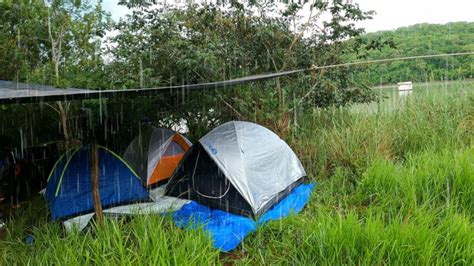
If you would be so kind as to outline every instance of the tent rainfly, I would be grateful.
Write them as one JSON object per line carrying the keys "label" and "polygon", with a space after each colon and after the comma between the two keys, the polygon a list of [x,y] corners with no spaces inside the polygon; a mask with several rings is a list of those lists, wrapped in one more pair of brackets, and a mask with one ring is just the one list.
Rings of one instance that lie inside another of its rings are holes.
{"label": "tent rainfly", "polygon": [[149,186],[154,186],[159,185],[167,181],[171,176],[185,153],[192,145],[190,141],[180,134],[169,129],[163,128],[155,128],[153,129],[143,130],[129,145],[124,153],[123,158],[138,174],[142,180],[143,184]]}
{"label": "tent rainfly", "polygon": [[[92,186],[90,151],[90,146],[75,149],[67,152],[57,161],[49,177],[45,193],[45,197],[47,201],[51,212],[51,216],[53,220],[59,220],[63,221],[75,217],[90,213],[94,213],[94,208]],[[104,147],[98,147],[99,159],[99,174],[98,178],[101,203],[104,209],[141,202],[146,202],[151,200],[148,193],[141,183],[139,178],[129,166],[117,155]]]}
{"label": "tent rainfly", "polygon": [[166,187],[166,195],[189,199],[210,207],[233,213],[256,218],[265,212],[285,197],[296,187],[304,181],[306,174],[302,164],[289,146],[275,134],[266,128],[250,122],[234,121],[224,124],[214,129],[202,138],[187,153]]}

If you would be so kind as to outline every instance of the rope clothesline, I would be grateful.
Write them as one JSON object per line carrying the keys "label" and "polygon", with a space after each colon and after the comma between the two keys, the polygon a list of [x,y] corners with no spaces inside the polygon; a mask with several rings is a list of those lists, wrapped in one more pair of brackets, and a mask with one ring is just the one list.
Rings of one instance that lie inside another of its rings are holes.
{"label": "rope clothesline", "polygon": [[380,59],[368,60],[351,62],[338,64],[329,65],[321,66],[316,66],[309,69],[325,69],[338,67],[349,66],[366,64],[377,63],[383,63],[395,61],[400,61],[418,59],[429,58],[446,57],[453,56],[470,55],[474,55],[474,51],[469,52],[448,53],[438,54],[421,55],[417,56],[409,56],[392,58]]}
{"label": "rope clothesline", "polygon": [[30,103],[52,101],[61,101],[91,99],[110,98],[122,97],[151,96],[159,94],[168,94],[179,93],[185,91],[205,90],[223,88],[261,81],[308,71],[358,65],[389,62],[428,58],[474,55],[474,51],[469,52],[447,53],[392,58],[357,61],[345,63],[320,66],[313,66],[309,68],[255,75],[234,79],[205,83],[169,86],[161,87],[115,90],[90,90],[69,88],[67,89],[57,89],[50,86],[6,81],[0,81],[0,104]]}

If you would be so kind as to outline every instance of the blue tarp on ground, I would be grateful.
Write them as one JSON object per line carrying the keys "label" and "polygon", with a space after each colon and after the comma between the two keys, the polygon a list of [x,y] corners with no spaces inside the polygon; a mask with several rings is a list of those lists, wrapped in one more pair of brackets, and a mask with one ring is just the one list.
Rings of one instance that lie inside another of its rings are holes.
{"label": "blue tarp on ground", "polygon": [[224,211],[211,209],[203,205],[197,203],[193,201],[183,206],[179,211],[175,212],[173,218],[177,227],[184,228],[196,229],[201,227],[211,235],[213,242],[215,248],[227,252],[232,250],[237,247],[244,238],[250,233],[255,231],[259,226],[264,224],[269,221],[278,220],[293,213],[299,213],[307,203],[316,184],[311,183],[309,184],[302,184],[296,188],[284,199],[280,203],[276,205],[263,215],[256,221],[247,217],[231,214]]}

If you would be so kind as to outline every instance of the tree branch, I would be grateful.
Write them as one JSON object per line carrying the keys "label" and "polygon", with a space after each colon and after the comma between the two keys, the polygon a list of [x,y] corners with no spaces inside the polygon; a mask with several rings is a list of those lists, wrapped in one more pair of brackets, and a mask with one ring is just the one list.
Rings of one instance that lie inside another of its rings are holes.
{"label": "tree branch", "polygon": [[239,112],[230,104],[226,101],[225,101],[221,95],[218,95],[218,96],[225,105],[230,109],[237,115],[239,119],[242,119],[243,117],[243,115]]}

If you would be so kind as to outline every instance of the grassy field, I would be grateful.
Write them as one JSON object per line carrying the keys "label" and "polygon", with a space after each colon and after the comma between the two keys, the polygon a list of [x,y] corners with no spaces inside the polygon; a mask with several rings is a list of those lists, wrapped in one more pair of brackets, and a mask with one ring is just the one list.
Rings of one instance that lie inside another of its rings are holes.
{"label": "grassy field", "polygon": [[[91,228],[85,232],[66,235],[59,225],[48,221],[46,208],[40,200],[16,212],[8,223],[6,239],[0,243],[1,264],[54,264],[67,265],[90,264],[170,264],[174,265],[191,264],[308,264],[386,264],[409,265],[448,264],[474,265],[474,82],[459,82],[450,84],[416,85],[413,95],[403,98],[393,96],[380,103],[343,108],[300,111],[296,126],[282,134],[302,160],[311,178],[319,184],[309,204],[301,214],[268,224],[247,238],[234,252],[223,254],[213,249],[208,237],[199,230],[193,232],[177,229],[168,217],[146,216],[122,220],[107,220],[103,229]],[[27,234],[34,234],[36,241],[28,246],[23,239]],[[394,92],[384,91],[388,95]]]}

